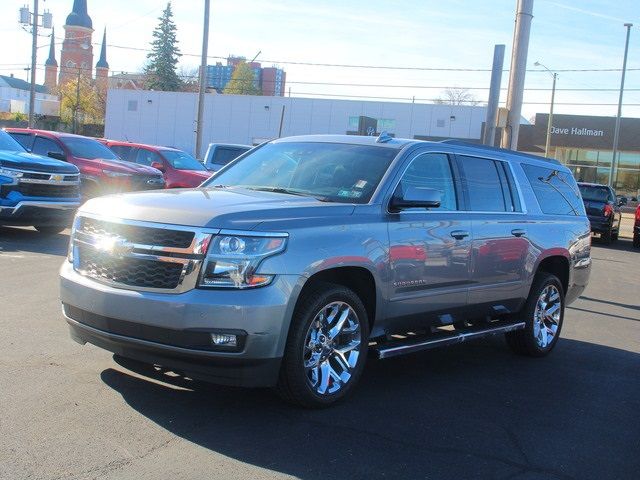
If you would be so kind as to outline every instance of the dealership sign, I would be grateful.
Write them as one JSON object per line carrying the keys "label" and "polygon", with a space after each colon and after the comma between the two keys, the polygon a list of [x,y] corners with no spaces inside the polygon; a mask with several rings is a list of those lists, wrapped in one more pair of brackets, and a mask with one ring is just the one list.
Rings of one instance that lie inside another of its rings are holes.
{"label": "dealership sign", "polygon": [[564,135],[591,136],[592,137],[600,137],[604,136],[604,130],[599,130],[591,129],[583,127],[582,128],[576,127],[568,127],[560,128],[562,127],[551,126],[551,134]]}

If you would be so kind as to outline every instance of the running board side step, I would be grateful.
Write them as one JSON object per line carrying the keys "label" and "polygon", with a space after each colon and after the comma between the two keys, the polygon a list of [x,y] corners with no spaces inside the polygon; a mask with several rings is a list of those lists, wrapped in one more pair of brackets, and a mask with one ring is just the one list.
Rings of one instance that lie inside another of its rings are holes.
{"label": "running board side step", "polygon": [[440,332],[417,338],[407,338],[406,341],[392,341],[379,344],[372,347],[372,350],[378,359],[385,359],[429,349],[452,345],[475,339],[522,329],[525,329],[525,322],[519,322],[489,326],[484,328],[472,329],[465,331]]}

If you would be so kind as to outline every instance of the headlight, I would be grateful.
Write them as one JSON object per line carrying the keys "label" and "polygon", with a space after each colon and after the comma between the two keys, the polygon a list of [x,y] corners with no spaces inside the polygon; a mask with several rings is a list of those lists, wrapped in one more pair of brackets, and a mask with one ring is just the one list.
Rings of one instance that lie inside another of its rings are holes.
{"label": "headlight", "polygon": [[70,263],[74,263],[74,241],[73,243],[75,232],[79,229],[81,220],[77,214],[73,220],[69,242],[67,255],[67,259]]}
{"label": "headlight", "polygon": [[285,248],[287,239],[285,234],[267,236],[231,235],[222,233],[213,238],[210,244],[199,282],[199,287],[222,288],[248,288],[268,285],[271,281],[274,275],[262,274],[255,274],[261,261],[267,257],[282,252]]}
{"label": "headlight", "polygon": [[113,178],[118,177],[130,177],[133,175],[130,173],[120,172],[108,170],[102,170],[103,173],[108,176]]}
{"label": "headlight", "polygon": [[19,178],[23,176],[23,173],[19,171],[0,167],[0,176],[8,177],[12,179],[14,179]]}

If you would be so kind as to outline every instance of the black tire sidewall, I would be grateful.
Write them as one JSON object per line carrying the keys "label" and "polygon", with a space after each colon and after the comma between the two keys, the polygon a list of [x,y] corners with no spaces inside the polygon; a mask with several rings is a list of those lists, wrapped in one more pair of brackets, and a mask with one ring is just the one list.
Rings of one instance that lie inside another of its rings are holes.
{"label": "black tire sidewall", "polygon": [[[319,288],[310,292],[297,308],[292,320],[292,324],[284,355],[281,375],[286,375],[290,390],[295,395],[295,402],[307,407],[322,407],[331,405],[347,396],[358,382],[365,365],[368,348],[369,328],[367,312],[362,302],[355,292],[343,286],[331,284],[324,284]],[[303,348],[307,333],[312,321],[320,310],[327,305],[337,301],[346,303],[351,306],[357,315],[360,323],[361,339],[358,361],[347,384],[335,393],[326,395],[320,395],[313,391],[308,383],[304,367]]]}

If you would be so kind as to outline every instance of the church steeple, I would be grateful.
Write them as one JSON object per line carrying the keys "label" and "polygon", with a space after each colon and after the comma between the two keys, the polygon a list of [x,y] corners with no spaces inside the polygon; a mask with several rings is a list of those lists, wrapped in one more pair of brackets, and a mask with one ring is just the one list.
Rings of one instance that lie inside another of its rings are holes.
{"label": "church steeple", "polygon": [[45,80],[44,84],[47,89],[51,92],[56,89],[57,83],[57,76],[58,64],[55,57],[55,29],[52,29],[50,45],[49,56],[45,63]]}
{"label": "church steeple", "polygon": [[106,39],[106,27],[105,27],[103,35],[100,58],[96,65],[96,68],[104,68],[108,69],[109,65],[106,59],[106,46],[107,48]]}
{"label": "church steeple", "polygon": [[55,57],[55,28],[52,28],[52,30],[50,44],[49,56],[45,63],[45,66],[53,66],[57,67],[59,65],[58,64]]}
{"label": "church steeple", "polygon": [[74,0],[72,11],[67,17],[66,21],[66,25],[71,26],[77,26],[92,29],[92,21],[88,14],[87,9],[87,0]]}

